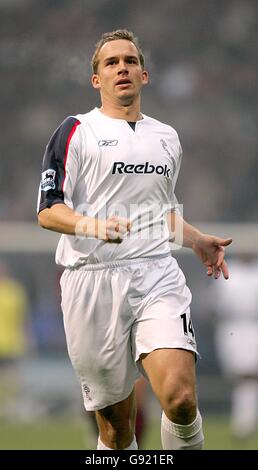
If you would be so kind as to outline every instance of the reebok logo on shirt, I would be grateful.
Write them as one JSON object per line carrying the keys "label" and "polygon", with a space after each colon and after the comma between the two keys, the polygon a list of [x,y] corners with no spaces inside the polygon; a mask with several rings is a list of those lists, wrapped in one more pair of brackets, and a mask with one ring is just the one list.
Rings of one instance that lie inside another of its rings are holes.
{"label": "reebok logo on shirt", "polygon": [[112,170],[112,174],[117,174],[115,173],[124,174],[130,174],[134,173],[139,174],[151,174],[155,172],[160,175],[162,175],[165,177],[169,177],[170,175],[171,169],[169,169],[166,163],[163,167],[162,165],[155,166],[147,162],[144,164],[136,164],[138,165],[131,164],[127,164],[127,165],[123,162],[114,162]]}
{"label": "reebok logo on shirt", "polygon": [[100,147],[105,146],[116,146],[118,144],[118,140],[100,140],[99,139],[98,144]]}

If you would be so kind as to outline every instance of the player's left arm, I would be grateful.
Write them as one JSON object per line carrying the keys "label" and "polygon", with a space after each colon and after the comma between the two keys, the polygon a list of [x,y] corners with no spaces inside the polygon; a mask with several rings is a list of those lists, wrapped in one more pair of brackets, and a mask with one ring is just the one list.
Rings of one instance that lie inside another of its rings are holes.
{"label": "player's left arm", "polygon": [[[192,249],[200,259],[207,269],[207,276],[213,276],[217,280],[222,272],[225,279],[229,279],[229,274],[227,264],[224,258],[225,256],[225,247],[231,244],[232,240],[231,238],[224,239],[219,237],[203,233],[193,226],[189,224],[176,212],[168,212],[168,225],[171,236],[170,240],[183,246]],[[180,227],[179,231],[177,227]]]}

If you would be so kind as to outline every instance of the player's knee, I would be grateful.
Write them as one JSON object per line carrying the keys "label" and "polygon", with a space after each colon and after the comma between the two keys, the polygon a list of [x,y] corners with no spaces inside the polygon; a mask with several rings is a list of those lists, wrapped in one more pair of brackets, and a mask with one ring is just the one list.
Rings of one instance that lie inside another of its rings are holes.
{"label": "player's knee", "polygon": [[110,443],[110,446],[113,448],[122,449],[126,447],[130,444],[133,439],[134,433],[135,432],[134,425],[134,420],[130,412],[126,413],[120,411],[113,407],[109,407],[105,409],[97,412],[96,415],[100,433],[102,436],[104,433],[105,441]]}
{"label": "player's knee", "polygon": [[134,436],[135,432],[134,428],[131,427],[131,425],[130,421],[126,421],[120,420],[121,421],[115,423],[115,426],[110,424],[110,425],[106,427],[106,434],[108,438],[109,442],[113,443],[113,445],[115,444],[118,448],[122,449],[128,447],[132,441]]}
{"label": "player's knee", "polygon": [[181,389],[179,393],[168,392],[166,398],[166,402],[164,408],[166,415],[174,422],[180,424],[187,424],[191,423],[195,419],[197,406],[195,394],[190,389],[184,388],[186,389]]}

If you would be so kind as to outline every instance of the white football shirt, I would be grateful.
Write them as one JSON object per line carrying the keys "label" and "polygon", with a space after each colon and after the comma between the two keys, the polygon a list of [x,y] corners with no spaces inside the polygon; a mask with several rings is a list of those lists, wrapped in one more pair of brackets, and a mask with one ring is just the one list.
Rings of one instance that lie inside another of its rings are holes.
{"label": "white football shirt", "polygon": [[128,218],[133,222],[131,231],[120,244],[106,242],[101,240],[65,235],[61,235],[56,254],[56,262],[66,267],[76,267],[84,264],[162,255],[170,252],[166,215],[169,210],[174,210],[176,201],[174,189],[180,167],[182,151],[176,131],[171,127],[145,115],[135,125],[135,131],[125,120],[110,118],[96,108],[90,112],[67,118],[55,132],[47,146],[43,162],[43,170],[38,202],[38,212],[57,203],[63,203],[85,215],[104,219],[111,215],[118,215]]}

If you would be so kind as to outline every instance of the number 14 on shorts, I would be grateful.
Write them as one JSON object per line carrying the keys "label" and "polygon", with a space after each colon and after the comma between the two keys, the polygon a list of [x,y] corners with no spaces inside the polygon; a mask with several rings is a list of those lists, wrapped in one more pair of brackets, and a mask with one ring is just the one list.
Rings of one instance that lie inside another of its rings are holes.
{"label": "number 14 on shorts", "polygon": [[[183,327],[184,334],[188,336],[189,336],[190,333],[194,339],[195,335],[194,330],[192,323],[190,313],[187,316],[187,313],[183,313],[185,314],[181,314],[182,323]],[[189,318],[186,317],[189,315]]]}

